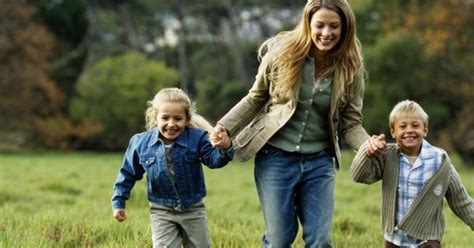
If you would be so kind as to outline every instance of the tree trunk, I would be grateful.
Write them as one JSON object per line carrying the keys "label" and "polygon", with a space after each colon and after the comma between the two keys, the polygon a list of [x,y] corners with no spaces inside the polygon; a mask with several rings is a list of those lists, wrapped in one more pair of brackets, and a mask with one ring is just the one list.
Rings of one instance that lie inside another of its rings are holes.
{"label": "tree trunk", "polygon": [[238,30],[237,19],[234,9],[232,5],[231,0],[223,0],[223,5],[227,13],[227,21],[229,26],[229,30],[228,35],[230,36],[228,40],[230,44],[230,48],[234,56],[234,65],[238,80],[240,84],[245,85],[249,82],[248,81],[247,72],[244,63],[244,58],[241,45],[240,39],[236,31]]}
{"label": "tree trunk", "polygon": [[178,21],[180,25],[178,32],[178,39],[179,37],[178,46],[178,52],[179,68],[181,76],[181,85],[180,85],[183,90],[189,94],[191,94],[193,90],[189,76],[189,72],[187,55],[186,40],[186,28],[184,20],[184,15],[183,4],[181,0],[173,0],[172,2],[173,6],[173,10]]}

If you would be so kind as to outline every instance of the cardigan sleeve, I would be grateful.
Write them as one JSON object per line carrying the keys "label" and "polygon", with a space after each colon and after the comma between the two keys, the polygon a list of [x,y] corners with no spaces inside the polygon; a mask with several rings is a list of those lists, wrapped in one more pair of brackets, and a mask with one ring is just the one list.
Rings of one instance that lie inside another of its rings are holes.
{"label": "cardigan sleeve", "polygon": [[385,156],[387,149],[382,153],[376,156],[372,157],[367,156],[365,151],[367,143],[366,141],[358,150],[358,151],[352,162],[351,167],[351,174],[353,181],[366,184],[371,184],[378,181],[382,179],[383,175],[383,172],[385,164]]}
{"label": "cardigan sleeve", "polygon": [[474,231],[474,203],[472,198],[468,194],[467,190],[463,185],[460,177],[458,173],[447,157],[450,168],[450,182],[445,196],[447,200],[449,206],[453,213],[457,216],[467,225]]}

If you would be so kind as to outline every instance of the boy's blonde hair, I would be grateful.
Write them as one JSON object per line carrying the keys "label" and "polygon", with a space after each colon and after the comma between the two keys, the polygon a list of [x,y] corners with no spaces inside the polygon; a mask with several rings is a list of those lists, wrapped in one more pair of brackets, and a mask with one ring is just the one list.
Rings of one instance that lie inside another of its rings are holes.
{"label": "boy's blonde hair", "polygon": [[159,105],[165,102],[170,102],[184,105],[186,117],[190,121],[190,125],[199,128],[203,129],[211,133],[213,132],[213,128],[209,122],[203,117],[195,113],[196,109],[194,103],[190,99],[186,93],[182,90],[178,88],[163,88],[156,94],[152,100],[147,102],[148,107],[145,113],[146,125],[146,129],[149,130],[158,126],[158,122],[157,120]]}
{"label": "boy's blonde hair", "polygon": [[396,120],[402,117],[406,117],[407,116],[420,118],[423,122],[426,128],[427,126],[428,128],[428,116],[427,114],[419,104],[413,101],[409,100],[404,100],[395,105],[391,112],[389,116],[389,122],[390,128],[393,128]]}

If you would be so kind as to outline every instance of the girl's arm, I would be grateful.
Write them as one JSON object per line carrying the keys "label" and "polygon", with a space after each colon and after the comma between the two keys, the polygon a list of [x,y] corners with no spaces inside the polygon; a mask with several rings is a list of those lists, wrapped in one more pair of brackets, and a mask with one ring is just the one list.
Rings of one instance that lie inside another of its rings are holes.
{"label": "girl's arm", "polygon": [[204,133],[201,138],[199,144],[199,150],[201,162],[206,165],[210,168],[220,168],[224,166],[233,159],[234,151],[229,138],[227,137],[229,143],[227,149],[220,149],[213,146],[210,141],[208,137],[207,133]]}
{"label": "girl's arm", "polygon": [[136,181],[142,179],[144,172],[143,167],[139,164],[139,160],[138,155],[135,148],[138,142],[138,136],[136,135],[130,139],[129,145],[125,153],[121,168],[119,171],[114,187],[114,193],[112,197],[112,209],[125,209],[125,201],[130,198],[130,193],[135,184]]}

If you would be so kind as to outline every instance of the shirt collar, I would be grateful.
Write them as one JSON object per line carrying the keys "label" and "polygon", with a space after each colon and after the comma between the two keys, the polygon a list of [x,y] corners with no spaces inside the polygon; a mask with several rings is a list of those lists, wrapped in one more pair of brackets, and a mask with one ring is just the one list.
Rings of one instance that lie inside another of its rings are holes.
{"label": "shirt collar", "polygon": [[424,139],[423,139],[422,143],[422,147],[421,151],[419,155],[419,158],[422,160],[432,159],[432,158],[436,157],[436,155],[435,150],[434,150],[432,145]]}

